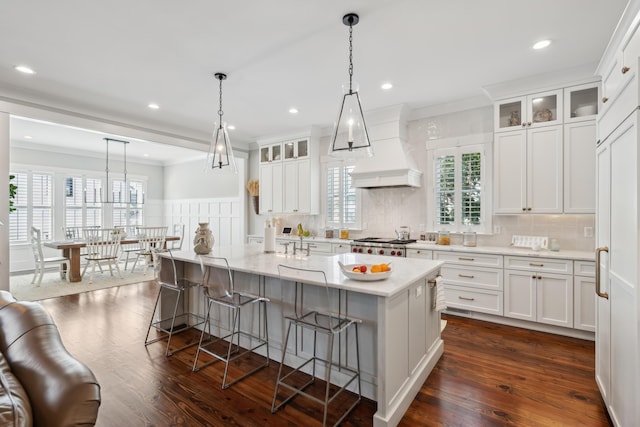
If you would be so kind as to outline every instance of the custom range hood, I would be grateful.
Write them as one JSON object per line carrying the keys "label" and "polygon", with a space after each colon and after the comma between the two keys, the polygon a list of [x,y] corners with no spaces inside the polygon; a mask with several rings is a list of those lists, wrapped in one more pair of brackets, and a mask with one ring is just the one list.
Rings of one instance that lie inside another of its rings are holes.
{"label": "custom range hood", "polygon": [[404,105],[388,107],[383,110],[377,110],[367,115],[370,135],[374,156],[360,159],[356,163],[351,175],[353,186],[357,188],[401,187],[421,187],[422,173],[418,169],[405,141],[407,129],[406,120],[406,109]]}

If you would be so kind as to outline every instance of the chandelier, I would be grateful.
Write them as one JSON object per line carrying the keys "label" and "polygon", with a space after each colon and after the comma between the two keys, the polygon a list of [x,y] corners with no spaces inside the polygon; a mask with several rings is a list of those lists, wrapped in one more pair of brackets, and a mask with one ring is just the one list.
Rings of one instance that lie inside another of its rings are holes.
{"label": "chandelier", "polygon": [[329,150],[329,155],[336,157],[359,157],[372,156],[373,152],[365,122],[364,116],[357,88],[354,91],[353,76],[353,26],[359,22],[359,16],[354,13],[349,13],[343,16],[343,23],[349,27],[349,80],[348,89],[346,88],[339,111],[338,118],[331,138]]}

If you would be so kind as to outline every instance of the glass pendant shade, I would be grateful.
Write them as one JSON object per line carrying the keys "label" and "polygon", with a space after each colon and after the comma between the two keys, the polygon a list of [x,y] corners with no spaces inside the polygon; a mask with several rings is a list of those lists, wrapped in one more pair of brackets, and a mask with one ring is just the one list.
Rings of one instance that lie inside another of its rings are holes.
{"label": "glass pendant shade", "polygon": [[373,155],[373,151],[367,130],[358,92],[349,90],[343,96],[338,116],[332,135],[329,150],[329,155],[336,157],[352,158],[363,157],[369,157]]}
{"label": "glass pendant shade", "polygon": [[216,123],[215,131],[214,131],[208,156],[208,163],[212,169],[220,168],[221,169],[226,166],[230,166],[234,173],[237,173],[237,168],[229,136],[226,128],[226,124],[222,124]]}

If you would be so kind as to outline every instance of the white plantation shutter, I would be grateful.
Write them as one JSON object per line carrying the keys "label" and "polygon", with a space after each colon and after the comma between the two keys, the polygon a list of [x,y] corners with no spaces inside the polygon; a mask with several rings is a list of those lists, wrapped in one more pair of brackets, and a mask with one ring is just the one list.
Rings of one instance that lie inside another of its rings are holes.
{"label": "white plantation shutter", "polygon": [[357,189],[352,186],[352,179],[350,174],[354,166],[336,162],[328,165],[326,169],[326,207],[327,225],[336,228],[344,228],[355,229],[360,228],[360,197]]}
{"label": "white plantation shutter", "polygon": [[28,173],[10,173],[16,177],[11,182],[17,186],[16,197],[14,200],[14,205],[15,211],[9,214],[9,238],[10,242],[24,242],[28,240],[28,197],[29,193],[28,188]]}
{"label": "white plantation shutter", "polygon": [[102,204],[99,202],[101,197],[101,179],[95,178],[86,178],[81,176],[65,177],[65,227],[102,226]]}
{"label": "white plantation shutter", "polygon": [[488,208],[485,201],[485,152],[482,145],[473,145],[453,148],[434,149],[434,188],[433,193],[435,197],[434,210],[434,221],[436,228],[453,231],[480,230],[485,226],[484,221]]}
{"label": "white plantation shutter", "polygon": [[53,238],[53,177],[49,174],[33,173],[32,178],[31,196],[32,202],[32,220],[33,226],[41,230],[41,234],[42,240],[49,240]]}
{"label": "white plantation shutter", "polygon": [[[141,181],[130,180],[128,184],[122,180],[113,180],[112,186],[113,190],[113,200],[122,202],[113,204],[112,215],[113,226],[123,226],[143,225],[143,201],[144,183]],[[124,203],[130,198],[132,203]]]}

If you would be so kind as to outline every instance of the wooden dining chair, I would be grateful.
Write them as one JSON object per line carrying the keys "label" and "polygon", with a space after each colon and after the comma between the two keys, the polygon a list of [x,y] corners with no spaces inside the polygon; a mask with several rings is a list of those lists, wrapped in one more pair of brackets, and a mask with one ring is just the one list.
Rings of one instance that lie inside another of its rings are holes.
{"label": "wooden dining chair", "polygon": [[66,257],[52,257],[44,258],[41,239],[41,231],[35,227],[31,227],[31,233],[30,242],[34,257],[35,263],[34,277],[33,278],[31,284],[35,283],[37,278],[38,285],[41,283],[44,273],[47,264],[58,264],[60,268],[60,274],[65,276],[68,282],[70,279],[69,275],[70,265],[70,260]]}
{"label": "wooden dining chair", "polygon": [[101,263],[107,263],[111,276],[113,276],[113,267],[115,267],[119,278],[122,278],[118,263],[120,247],[120,241],[122,237],[120,230],[111,228],[112,229],[87,229],[83,230],[87,248],[86,263],[82,273],[83,278],[90,263],[92,266],[89,283],[93,283],[96,264],[101,268]]}
{"label": "wooden dining chair", "polygon": [[139,243],[139,249],[136,253],[136,258],[132,267],[132,272],[134,271],[138,262],[141,258],[144,263],[144,274],[146,274],[149,268],[153,266],[153,262],[152,255],[155,250],[163,250],[165,247],[165,241],[168,227],[164,226],[158,227],[136,227],[137,238]]}

